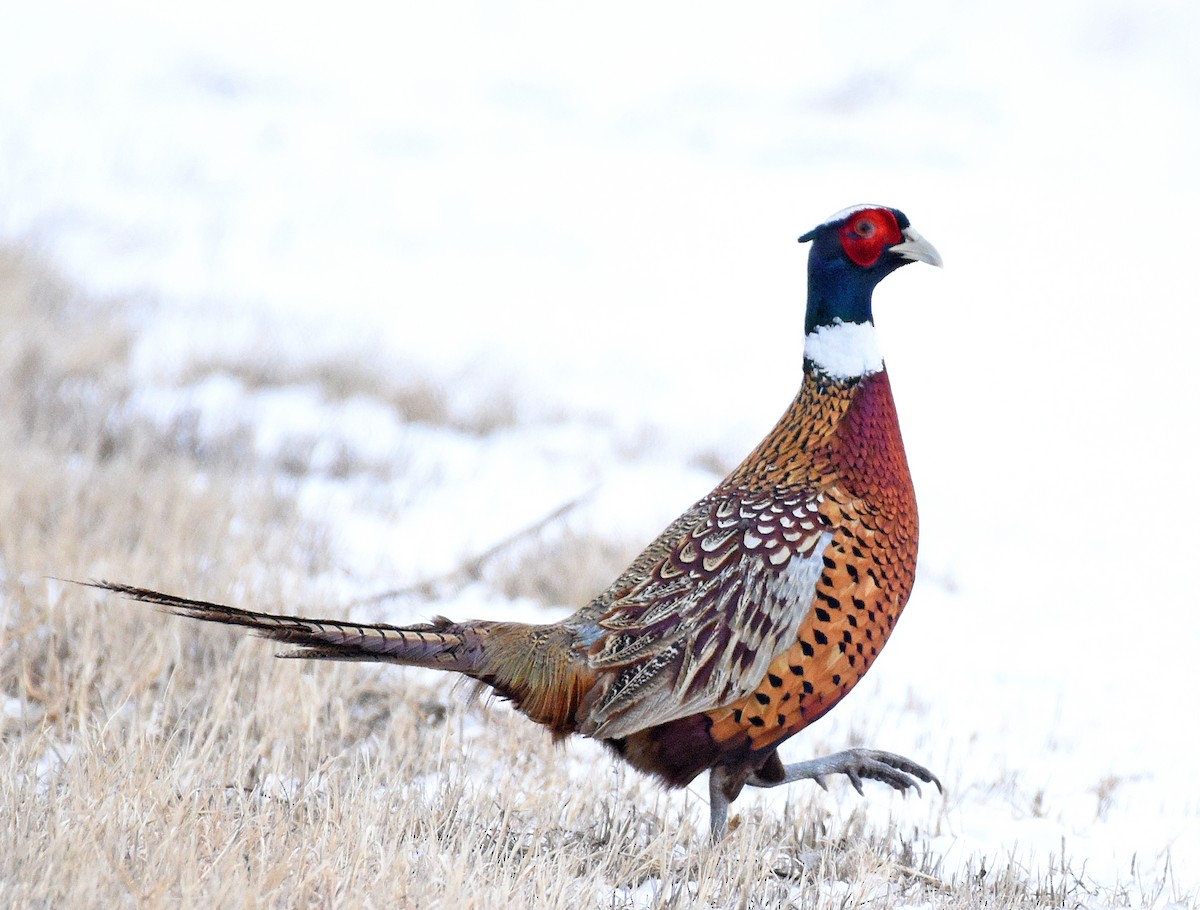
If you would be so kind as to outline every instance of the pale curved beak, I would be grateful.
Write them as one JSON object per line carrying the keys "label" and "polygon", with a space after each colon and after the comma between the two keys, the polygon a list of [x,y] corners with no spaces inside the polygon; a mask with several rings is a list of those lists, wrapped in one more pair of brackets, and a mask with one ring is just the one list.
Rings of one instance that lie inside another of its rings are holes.
{"label": "pale curved beak", "polygon": [[943,266],[943,262],[937,250],[917,232],[910,227],[901,231],[905,241],[890,247],[890,252],[896,253],[908,260],[925,262],[939,268]]}

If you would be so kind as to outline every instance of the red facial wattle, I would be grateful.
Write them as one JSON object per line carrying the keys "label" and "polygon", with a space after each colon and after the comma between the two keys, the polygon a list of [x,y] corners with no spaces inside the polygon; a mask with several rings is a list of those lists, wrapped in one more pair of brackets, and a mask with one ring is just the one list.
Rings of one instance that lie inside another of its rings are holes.
{"label": "red facial wattle", "polygon": [[841,243],[846,255],[857,265],[868,269],[876,263],[884,250],[903,241],[903,236],[895,215],[887,209],[867,209],[853,213],[839,233]]}

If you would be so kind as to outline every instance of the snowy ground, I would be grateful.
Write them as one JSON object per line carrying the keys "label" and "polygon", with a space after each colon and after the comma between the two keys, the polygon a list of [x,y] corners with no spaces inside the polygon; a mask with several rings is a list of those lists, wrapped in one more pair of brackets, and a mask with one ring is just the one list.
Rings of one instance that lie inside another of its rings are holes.
{"label": "snowy ground", "polygon": [[[260,452],[274,456],[305,440],[314,478],[299,491],[308,509],[337,528],[348,597],[438,574],[575,497],[590,495],[571,520],[617,542],[649,538],[761,436],[798,383],[804,252],[793,239],[833,211],[860,200],[899,206],[945,256],[946,272],[910,268],[883,286],[876,307],[922,507],[921,584],[886,656],[822,734],[834,742],[842,722],[945,770],[951,794],[934,840],[952,866],[970,855],[1009,856],[1035,869],[1063,850],[1099,884],[1172,877],[1184,889],[1200,887],[1200,793],[1193,774],[1200,613],[1191,581],[1197,533],[1194,229],[1200,196],[1199,7],[1181,2],[874,5],[799,11],[797,4],[607,4],[590,12],[534,3],[448,3],[409,10],[351,2],[332,20],[281,4],[214,1],[192,10],[147,3],[5,5],[0,32],[0,239],[38,247],[88,289],[137,299],[139,403],[164,419],[194,409],[203,433],[253,423]],[[347,361],[385,372],[387,388],[422,383],[446,390],[449,419],[436,426],[409,422],[371,394],[333,399],[316,384],[257,391],[236,368],[216,375],[199,366],[267,360],[305,370]],[[408,487],[388,490],[337,482],[336,460],[347,451],[363,462],[407,460]],[[486,599],[428,605],[454,615],[520,608]],[[914,698],[925,709],[925,730],[888,720]],[[507,416],[499,432],[469,430],[498,411]],[[929,826],[929,807],[911,807],[915,825]]]}

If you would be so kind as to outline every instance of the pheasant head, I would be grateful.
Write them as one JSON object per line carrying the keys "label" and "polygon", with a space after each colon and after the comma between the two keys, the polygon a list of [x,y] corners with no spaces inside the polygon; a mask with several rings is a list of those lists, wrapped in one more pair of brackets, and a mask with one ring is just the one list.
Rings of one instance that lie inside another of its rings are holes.
{"label": "pheasant head", "polygon": [[875,287],[886,275],[916,260],[940,267],[943,262],[935,249],[910,226],[909,219],[899,210],[882,206],[862,205],[843,210],[799,238],[799,242],[812,242],[809,258],[809,285],[805,329],[806,335],[805,356],[824,372],[837,378],[853,378],[882,370],[882,361],[873,331],[872,294]]}

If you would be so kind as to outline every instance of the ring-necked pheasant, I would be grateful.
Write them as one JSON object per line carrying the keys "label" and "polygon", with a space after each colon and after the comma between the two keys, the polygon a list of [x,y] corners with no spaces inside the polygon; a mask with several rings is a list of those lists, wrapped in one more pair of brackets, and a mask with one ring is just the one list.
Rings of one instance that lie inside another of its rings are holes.
{"label": "ring-necked pheasant", "polygon": [[941,266],[940,257],[897,209],[860,205],[840,212],[799,239],[811,243],[802,388],[775,428],[727,478],[668,527],[610,587],[570,618],[547,625],[437,619],[429,624],[401,627],[263,614],[114,583],[92,584],[200,620],[238,625],[298,648],[285,656],[323,659],[381,661],[454,671],[484,683],[558,738],[574,732],[603,741],[633,766],[680,787],[709,770],[712,838],[721,838],[729,806],[745,785],[765,787],[845,773],[861,794],[861,778],[878,779],[901,791],[938,779],[922,766],[891,753],[860,749],[784,766],[776,751],[783,741],[827,713],[861,679],[887,640],[912,590],[918,543],[917,509],[886,369],[876,341],[872,315],[872,290],[883,277],[914,260]]}

